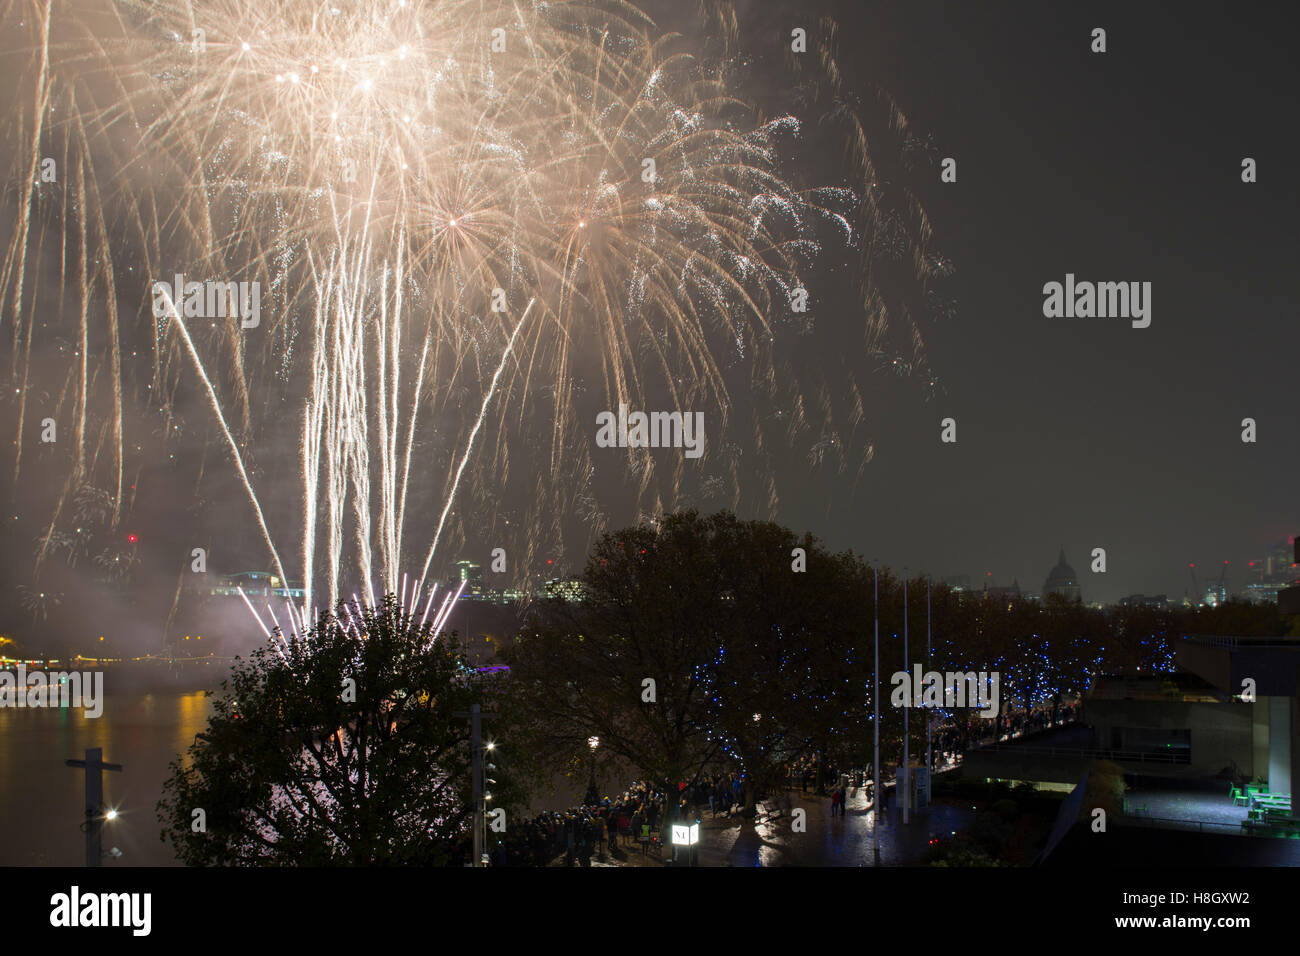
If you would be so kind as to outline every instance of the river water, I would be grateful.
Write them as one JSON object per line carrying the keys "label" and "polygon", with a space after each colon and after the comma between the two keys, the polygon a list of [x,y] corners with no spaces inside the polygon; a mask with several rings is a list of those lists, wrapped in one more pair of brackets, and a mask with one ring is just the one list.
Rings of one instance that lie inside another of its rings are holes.
{"label": "river water", "polygon": [[104,762],[122,764],[123,772],[104,772],[105,804],[118,810],[120,816],[105,825],[102,847],[121,849],[122,858],[104,861],[105,866],[179,866],[170,845],[162,843],[155,808],[169,773],[168,765],[184,753],[206,725],[212,702],[200,691],[185,693],[167,691],[156,693],[105,694],[103,715],[87,719],[80,708],[0,709],[0,865],[83,866],[86,846],[80,826],[84,818],[84,771],[65,766],[65,759],[84,759],[86,748],[101,747]]}
{"label": "river water", "polygon": [[[203,691],[181,692],[174,690],[105,694],[102,717],[90,719],[78,708],[0,708],[0,866],[83,866],[86,846],[80,826],[84,818],[84,771],[65,766],[65,759],[83,759],[86,748],[101,747],[105,762],[122,764],[123,772],[104,772],[105,804],[118,810],[118,817],[104,826],[103,849],[120,848],[122,857],[102,861],[104,866],[179,866],[170,845],[161,842],[156,810],[171,763],[179,758],[205,728],[213,707]],[[823,865],[871,865],[871,829],[873,818],[860,791],[850,804],[847,819],[827,820],[825,798],[793,793],[795,805],[807,807],[807,832],[795,835],[786,819],[767,827],[710,821],[700,863],[718,866]],[[964,827],[970,815],[962,810],[937,806],[908,828],[892,818],[881,830],[882,864],[895,865],[917,859],[930,837]],[[571,778],[558,777],[547,791],[534,796],[532,811],[567,808],[578,802],[586,784],[581,773]],[[601,792],[616,793],[621,782],[632,778],[631,768],[606,766],[600,776]]]}

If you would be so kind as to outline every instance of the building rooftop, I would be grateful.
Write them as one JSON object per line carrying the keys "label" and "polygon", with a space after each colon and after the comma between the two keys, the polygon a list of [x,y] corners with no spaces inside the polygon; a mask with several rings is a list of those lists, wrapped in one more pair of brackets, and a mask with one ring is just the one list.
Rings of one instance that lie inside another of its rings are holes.
{"label": "building rooftop", "polygon": [[1087,696],[1094,700],[1133,700],[1190,703],[1223,703],[1229,700],[1227,695],[1197,675],[1189,673],[1175,673],[1155,675],[1113,675],[1097,677]]}

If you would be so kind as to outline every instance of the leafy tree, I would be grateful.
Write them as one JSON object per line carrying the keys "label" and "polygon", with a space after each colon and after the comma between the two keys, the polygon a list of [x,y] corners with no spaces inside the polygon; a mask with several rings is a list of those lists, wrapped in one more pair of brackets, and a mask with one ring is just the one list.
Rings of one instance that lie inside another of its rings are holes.
{"label": "leafy tree", "polygon": [[[510,653],[513,686],[537,720],[535,747],[561,766],[582,753],[588,736],[600,737],[602,753],[620,755],[653,779],[669,785],[689,780],[730,756],[748,776],[747,801],[781,782],[785,765],[844,725],[850,707],[862,720],[866,671],[851,666],[858,623],[849,610],[860,610],[862,566],[853,558],[828,554],[809,536],[802,539],[772,523],[741,521],[727,511],[704,517],[690,511],[664,517],[660,522],[608,534],[596,545],[584,572],[582,602],[548,601]],[[792,570],[792,549],[805,548],[807,571]],[[649,701],[647,679],[654,681],[654,699]]]}
{"label": "leafy tree", "polygon": [[[390,594],[377,608],[341,607],[300,636],[272,641],[236,666],[204,734],[197,736],[186,761],[173,763],[158,809],[164,840],[170,840],[182,860],[191,865],[283,865],[448,864],[472,825],[469,721],[456,715],[477,702],[492,710],[494,689],[465,665],[452,636],[434,634],[404,611]],[[491,787],[495,806],[512,803],[519,796],[505,784]]]}
{"label": "leafy tree", "polygon": [[692,779],[722,751],[710,734],[707,668],[715,661],[719,646],[718,624],[729,609],[719,565],[710,557],[719,526],[700,522],[695,512],[665,517],[658,527],[642,526],[604,535],[594,548],[584,572],[582,601],[570,601],[557,597],[544,603],[507,653],[513,691],[532,716],[531,749],[556,766],[564,766],[586,752],[588,737],[599,736],[601,753],[623,757],[650,778],[665,784]]}
{"label": "leafy tree", "polygon": [[[869,706],[865,688],[869,674],[857,652],[861,629],[863,564],[851,555],[831,555],[809,534],[800,539],[783,527],[767,522],[741,522],[728,514],[721,518],[727,536],[715,558],[721,563],[731,609],[718,624],[722,637],[717,660],[711,668],[710,725],[727,752],[738,757],[751,785],[746,788],[747,810],[752,810],[755,798],[780,786],[787,764],[812,750],[825,760],[833,744],[847,743],[861,730]],[[803,548],[804,571],[791,569],[794,548]],[[844,759],[855,747],[836,746],[834,759]]]}

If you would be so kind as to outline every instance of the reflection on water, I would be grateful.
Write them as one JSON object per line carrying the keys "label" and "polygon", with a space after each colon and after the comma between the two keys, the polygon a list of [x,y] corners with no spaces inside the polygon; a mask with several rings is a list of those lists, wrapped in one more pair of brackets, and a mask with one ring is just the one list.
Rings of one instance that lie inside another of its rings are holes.
{"label": "reflection on water", "polygon": [[[104,773],[105,801],[120,812],[118,818],[104,828],[103,849],[119,848],[124,855],[116,861],[105,859],[104,866],[177,866],[170,846],[160,841],[156,809],[170,762],[185,753],[212,713],[211,700],[202,692],[106,695],[103,717],[88,720],[81,709],[0,709],[0,865],[84,865],[84,838],[79,828],[84,818],[84,771],[64,766],[66,758],[82,759],[87,747],[101,747],[105,762],[123,764],[124,771]],[[795,834],[787,817],[770,823],[731,823],[705,815],[707,836],[696,857],[703,866],[871,865],[874,816],[861,789],[850,800],[846,817],[829,818],[827,799],[792,791],[793,804],[807,812],[807,830]],[[939,804],[905,828],[896,808],[881,825],[881,864],[891,867],[915,862],[926,848],[930,837],[963,828],[972,814],[964,808]],[[586,785],[580,774],[571,780],[557,780],[557,792],[539,796],[535,810],[573,806]],[[601,790],[618,795],[613,781],[633,779],[631,769],[620,767],[601,780]]]}
{"label": "reflection on water", "polygon": [[104,827],[103,848],[118,847],[124,855],[115,862],[105,859],[104,866],[144,866],[177,865],[170,846],[161,842],[155,809],[171,762],[184,753],[207,724],[212,702],[201,692],[106,695],[102,717],[88,720],[80,708],[0,709],[0,865],[84,865],[84,837],[79,828],[84,818],[84,771],[65,766],[65,759],[83,759],[86,748],[102,747],[104,761],[123,765],[123,772],[104,772],[105,802],[119,811],[118,818]]}

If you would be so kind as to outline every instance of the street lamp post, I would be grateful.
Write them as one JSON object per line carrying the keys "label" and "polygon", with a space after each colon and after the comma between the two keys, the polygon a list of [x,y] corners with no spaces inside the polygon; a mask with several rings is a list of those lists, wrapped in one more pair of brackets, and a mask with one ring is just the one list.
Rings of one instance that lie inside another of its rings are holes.
{"label": "street lamp post", "polygon": [[584,803],[588,806],[595,806],[599,801],[599,793],[596,781],[596,763],[597,751],[600,742],[599,737],[592,735],[587,741],[590,751],[590,768],[589,783]]}
{"label": "street lamp post", "polygon": [[102,748],[86,748],[84,760],[66,759],[65,765],[85,769],[85,785],[86,821],[83,825],[86,839],[86,867],[100,867],[102,857],[102,830],[104,821],[117,818],[114,810],[105,811],[103,804],[103,781],[102,772],[106,770],[122,772],[122,765],[102,762]]}
{"label": "street lamp post", "polygon": [[874,649],[873,692],[873,702],[874,714],[873,718],[874,740],[873,771],[874,776],[873,795],[874,818],[873,823],[873,840],[874,862],[878,866],[880,862],[879,831],[882,796],[880,772],[880,749],[879,672],[879,630],[878,597],[878,559],[873,564]]}
{"label": "street lamp post", "polygon": [[[903,775],[902,786],[903,791],[902,813],[905,826],[909,821],[909,810],[911,790],[909,735],[909,712],[911,708],[904,708]],[[903,572],[904,582],[904,667],[910,683],[911,677],[911,668],[908,652],[908,619],[907,596],[907,581],[908,569],[904,567]]]}
{"label": "street lamp post", "polygon": [[[926,762],[925,775],[927,796],[926,807],[930,806],[933,789],[933,781],[934,767],[932,757],[932,741],[931,708],[926,709]],[[931,632],[931,576],[927,573],[926,578],[927,608],[927,629],[926,670],[930,670],[932,649]],[[932,820],[933,814],[927,814],[927,819]]]}
{"label": "street lamp post", "polygon": [[454,712],[454,717],[469,718],[471,723],[473,826],[473,859],[472,866],[479,867],[487,865],[485,849],[486,827],[485,768],[484,754],[486,749],[482,742],[482,720],[496,717],[496,713],[482,712],[479,704],[474,703],[469,712]]}
{"label": "street lamp post", "polygon": [[[597,751],[600,741],[598,736],[592,735],[587,741],[590,751],[590,773],[588,789],[584,803],[589,807],[593,807],[599,804],[599,792],[596,781],[596,773]],[[605,860],[605,841],[601,833],[597,832],[595,836],[598,860]],[[589,818],[588,827],[594,827],[594,823]],[[605,820],[608,827],[608,814],[606,814]]]}
{"label": "street lamp post", "polygon": [[[931,579],[928,573],[926,577],[927,595],[927,634],[926,667],[928,672],[931,666],[932,643],[931,638]],[[926,733],[927,737],[926,758],[927,781],[933,773],[931,727],[931,710],[927,707],[926,716]]]}

